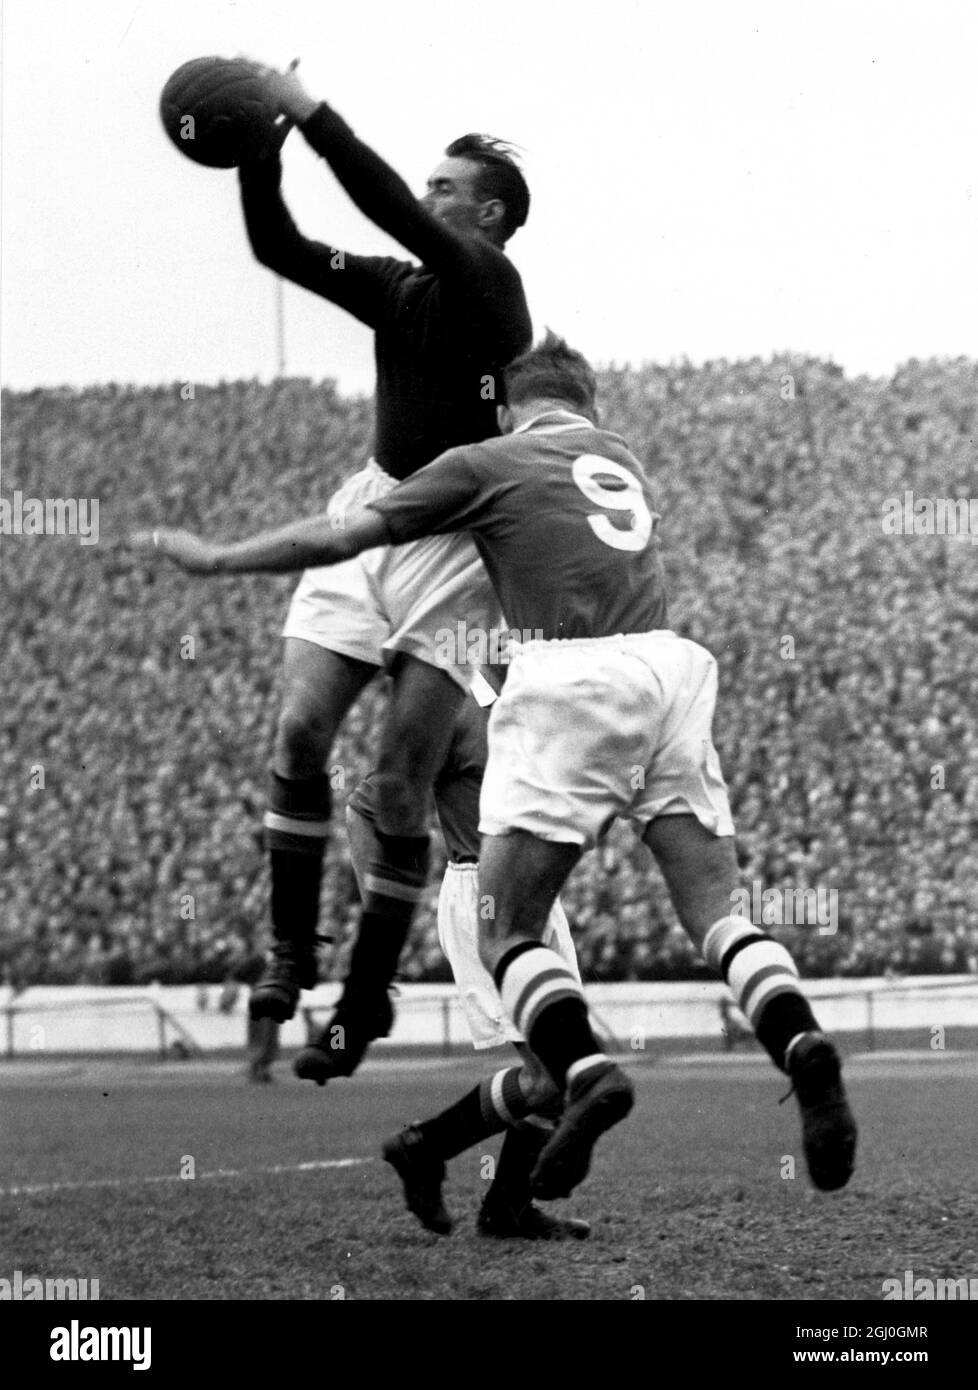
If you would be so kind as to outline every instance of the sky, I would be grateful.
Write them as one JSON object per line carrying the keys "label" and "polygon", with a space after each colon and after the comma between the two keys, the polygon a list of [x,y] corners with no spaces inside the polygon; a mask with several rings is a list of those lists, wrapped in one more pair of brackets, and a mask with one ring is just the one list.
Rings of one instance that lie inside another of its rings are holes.
{"label": "sky", "polygon": [[[520,144],[532,196],[530,219],[507,248],[524,279],[537,334],[550,325],[598,363],[740,358],[788,351],[831,358],[853,373],[887,374],[908,357],[976,355],[978,345],[978,103],[974,75],[978,14],[974,0],[776,0],[357,0],[352,6],[314,0],[4,0],[2,8],[2,279],[0,285],[0,375],[6,386],[267,378],[276,373],[275,281],[249,254],[232,173],[197,167],[167,142],[158,117],[158,94],[171,71],[192,56],[247,54],[282,67],[298,56],[304,79],[420,192],[447,142],[466,131],[485,130]],[[344,390],[370,392],[374,380],[370,332],[317,297],[290,285],[284,292],[286,373],[338,381]],[[285,147],[285,195],[303,232],[358,253],[407,255],[355,210],[327,168],[294,132]]]}

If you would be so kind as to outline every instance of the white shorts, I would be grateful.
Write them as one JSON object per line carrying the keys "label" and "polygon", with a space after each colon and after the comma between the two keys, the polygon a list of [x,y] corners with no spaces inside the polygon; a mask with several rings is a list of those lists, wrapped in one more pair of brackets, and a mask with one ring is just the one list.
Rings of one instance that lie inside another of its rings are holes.
{"label": "white shorts", "polygon": [[616,817],[632,819],[641,831],[659,815],[692,814],[716,837],[735,834],[726,787],[711,736],[717,685],[717,663],[706,649],[669,631],[599,638],[513,644],[506,682],[491,715],[488,730],[489,755],[480,800],[480,832],[496,836],[519,828],[547,841],[578,843],[588,849],[599,841]]}
{"label": "white shorts", "polygon": [[[388,664],[396,652],[405,652],[445,671],[467,690],[473,668],[453,661],[455,647],[445,634],[455,634],[459,622],[484,631],[503,626],[499,604],[477,551],[467,535],[434,536],[396,547],[375,548],[340,564],[305,571],[293,596],[282,636],[304,639],[331,651],[380,666]],[[327,513],[340,518],[394,489],[397,481],[372,460],[333,495]]]}
{"label": "white shorts", "polygon": [[[492,978],[481,962],[478,951],[479,913],[478,864],[458,864],[450,862],[447,866],[439,897],[437,920],[441,947],[451,967],[475,1048],[482,1050],[525,1040],[507,1016]],[[558,900],[552,909],[542,943],[559,953],[576,978],[580,980],[575,950],[564,910]]]}

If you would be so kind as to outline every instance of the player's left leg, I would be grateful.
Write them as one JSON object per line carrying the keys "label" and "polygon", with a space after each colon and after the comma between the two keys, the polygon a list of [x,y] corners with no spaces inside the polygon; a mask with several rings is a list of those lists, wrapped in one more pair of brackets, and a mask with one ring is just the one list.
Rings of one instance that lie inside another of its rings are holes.
{"label": "player's left leg", "polygon": [[483,963],[493,976],[507,1012],[566,1097],[559,1126],[542,1150],[533,1178],[533,1193],[542,1198],[565,1197],[587,1175],[592,1149],[600,1136],[629,1113],[634,1097],[631,1082],[604,1052],[591,1029],[581,984],[557,953],[543,945],[542,935],[553,902],[581,854],[581,844],[542,840],[522,829],[499,835],[484,835],[480,868],[480,896],[487,905],[487,917],[481,922],[480,952]]}
{"label": "player's left leg", "polygon": [[717,684],[716,661],[702,646],[684,639],[651,636],[644,655],[664,694],[664,714],[655,750],[629,812],[644,828],[644,839],[661,868],[682,925],[710,965],[729,983],[736,1001],[777,1067],[791,1076],[801,1111],[804,1148],[812,1182],[823,1191],[844,1186],[853,1171],[857,1131],[841,1079],[841,1062],[833,1043],[823,1034],[799,986],[798,972],[786,947],[733,910],[738,887],[733,821],[719,759],[711,739]]}
{"label": "player's left leg", "polygon": [[332,1018],[295,1060],[295,1074],[323,1085],[335,1076],[352,1076],[372,1040],[389,1032],[393,1017],[388,991],[427,879],[429,858],[428,820],[432,784],[449,748],[458,709],[465,695],[459,683],[439,668],[402,653],[392,665],[393,687],[383,730],[376,778],[377,810],[375,849],[363,875],[364,895],[358,930],[342,995]]}
{"label": "player's left leg", "polygon": [[691,815],[662,815],[649,824],[643,837],[658,862],[682,925],[709,965],[726,980],[739,1006],[774,1064],[792,1079],[801,1111],[804,1148],[812,1182],[823,1191],[844,1187],[853,1171],[858,1131],[842,1084],[840,1059],[834,1045],[826,1038],[801,988],[796,967],[787,948],[747,919],[730,911],[738,882],[733,836],[716,837]]}
{"label": "player's left leg", "polygon": [[[552,1216],[531,1200],[531,1175],[561,1106],[558,1088],[507,1017],[494,983],[479,958],[480,887],[477,861],[447,865],[438,902],[438,930],[441,947],[449,962],[475,1049],[484,1050],[513,1044],[524,1066],[506,1068],[485,1079],[467,1098],[419,1128],[428,1143],[424,1153],[444,1170],[444,1161],[503,1129],[505,1135],[489,1188],[481,1204],[477,1224],[479,1233],[496,1237],[556,1240],[585,1238],[590,1232],[586,1222]],[[462,712],[448,761],[436,780],[436,807],[450,853],[473,860],[479,851],[478,796],[485,764],[485,712],[470,701]],[[546,926],[545,941],[579,977],[576,956],[566,916],[559,901],[555,901]]]}

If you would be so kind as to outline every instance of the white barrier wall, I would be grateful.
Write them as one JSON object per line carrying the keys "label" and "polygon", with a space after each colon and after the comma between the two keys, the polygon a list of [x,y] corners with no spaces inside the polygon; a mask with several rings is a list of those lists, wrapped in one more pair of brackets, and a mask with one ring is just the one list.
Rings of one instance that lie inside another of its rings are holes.
{"label": "white barrier wall", "polygon": [[[152,987],[141,989],[79,987],[35,987],[14,997],[8,989],[0,989],[0,1055],[160,1051],[181,1037],[203,1051],[243,1047],[246,1035],[247,988],[229,992],[223,986]],[[908,1044],[928,1046],[929,1029],[978,1028],[978,978],[971,976],[935,976],[898,980],[875,979],[806,981],[804,986],[824,1026],[832,1032],[908,1031]],[[645,983],[588,985],[587,995],[598,1025],[628,1046],[630,1040],[677,1039],[723,1041],[720,1001],[729,996],[723,984],[711,983]],[[470,1039],[452,985],[400,986],[395,1027],[390,1038],[377,1046],[466,1046]],[[339,986],[330,983],[302,996],[302,1010],[312,1010],[316,1022],[325,1022]],[[282,1029],[283,1046],[300,1046],[306,1039],[305,1019],[302,1014]]]}

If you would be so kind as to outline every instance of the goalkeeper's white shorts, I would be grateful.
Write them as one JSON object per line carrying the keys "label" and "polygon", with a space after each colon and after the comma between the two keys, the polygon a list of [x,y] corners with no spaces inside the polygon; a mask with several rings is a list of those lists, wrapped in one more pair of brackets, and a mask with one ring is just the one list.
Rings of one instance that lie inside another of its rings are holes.
{"label": "goalkeeper's white shorts", "polygon": [[[481,962],[478,949],[479,915],[478,865],[473,863],[457,864],[450,862],[446,868],[438,903],[438,931],[442,949],[451,967],[475,1048],[482,1050],[525,1040],[507,1016],[492,978]],[[566,916],[559,900],[553,906],[542,942],[560,955],[579,981],[580,977],[576,954]]]}
{"label": "goalkeeper's white shorts", "polygon": [[[285,638],[299,638],[342,655],[379,666],[387,666],[397,652],[406,653],[443,670],[466,690],[476,667],[454,663],[455,643],[445,639],[463,622],[469,631],[502,629],[500,606],[482,562],[470,538],[464,535],[434,536],[398,546],[374,548],[340,564],[306,570],[294,594],[283,631]],[[332,498],[326,512],[337,519],[351,514],[392,490],[398,481],[372,460],[345,482]]]}

